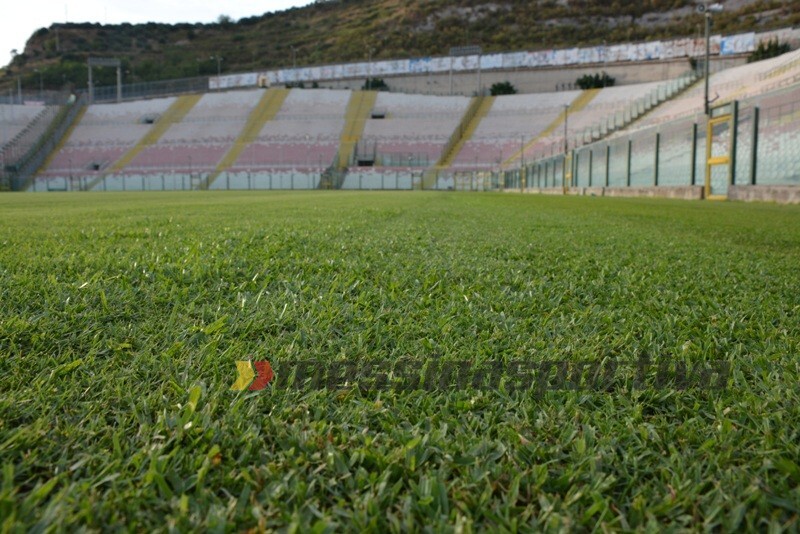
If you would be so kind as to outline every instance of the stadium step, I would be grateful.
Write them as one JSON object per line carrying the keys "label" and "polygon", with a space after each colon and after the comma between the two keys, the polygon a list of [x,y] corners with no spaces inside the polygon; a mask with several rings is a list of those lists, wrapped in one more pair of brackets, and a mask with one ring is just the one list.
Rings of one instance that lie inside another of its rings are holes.
{"label": "stadium step", "polygon": [[443,152],[442,157],[435,167],[446,168],[450,167],[461,151],[465,143],[469,141],[483,119],[487,116],[495,102],[495,97],[491,96],[481,96],[473,99],[458,128]]}
{"label": "stadium step", "polygon": [[502,164],[505,167],[512,165],[514,161],[520,160],[525,151],[529,150],[532,146],[556,132],[558,128],[562,127],[567,119],[567,115],[577,114],[589,105],[596,96],[600,93],[602,89],[591,89],[583,91],[570,105],[568,109],[562,112],[536,137],[531,140],[520,150],[515,153]]}
{"label": "stadium step", "polygon": [[235,142],[217,166],[214,172],[200,185],[201,189],[208,189],[219,176],[235,164],[247,146],[255,142],[266,123],[274,119],[281,109],[291,90],[282,88],[271,88],[264,93],[255,108],[251,113],[244,127]]}
{"label": "stadium step", "polygon": [[354,91],[351,96],[347,108],[345,117],[346,121],[340,139],[340,144],[337,159],[336,170],[344,170],[349,166],[357,144],[363,133],[366,123],[375,104],[378,93],[374,91]]}

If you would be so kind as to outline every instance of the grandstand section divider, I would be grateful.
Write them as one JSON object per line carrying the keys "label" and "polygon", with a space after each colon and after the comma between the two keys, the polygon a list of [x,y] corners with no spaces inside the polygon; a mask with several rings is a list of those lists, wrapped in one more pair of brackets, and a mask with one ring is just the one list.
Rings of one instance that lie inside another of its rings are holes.
{"label": "grandstand section divider", "polygon": [[470,140],[483,119],[487,116],[495,102],[496,97],[492,96],[480,96],[475,98],[467,111],[452,140],[445,149],[440,160],[435,167],[442,168],[450,167],[461,151],[465,143]]}
{"label": "grandstand section divider", "polygon": [[422,189],[431,189],[437,184],[440,171],[451,166],[465,144],[472,136],[482,120],[489,112],[494,102],[494,97],[477,96],[473,98],[459,123],[442,152],[441,157],[433,169],[428,169],[423,175],[420,185]]}
{"label": "grandstand section divider", "polygon": [[349,165],[357,144],[363,134],[367,119],[375,105],[378,93],[374,91],[354,91],[351,96],[347,109],[345,117],[345,124],[340,139],[340,143],[337,160],[337,170],[345,170]]}

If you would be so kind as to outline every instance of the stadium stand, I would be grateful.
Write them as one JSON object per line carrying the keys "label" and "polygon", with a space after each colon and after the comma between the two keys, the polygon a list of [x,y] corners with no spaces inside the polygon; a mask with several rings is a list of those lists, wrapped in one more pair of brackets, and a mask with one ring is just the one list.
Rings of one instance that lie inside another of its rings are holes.
{"label": "stadium stand", "polygon": [[407,167],[407,161],[435,163],[441,156],[444,148],[467,108],[470,102],[470,98],[457,96],[433,97],[429,96],[386,93],[379,93],[377,99],[373,116],[367,122],[362,139],[368,144],[375,147],[376,165],[387,167]]}
{"label": "stadium stand", "polygon": [[616,119],[631,105],[644,95],[651,94],[665,84],[661,82],[639,84],[606,88],[601,90],[595,98],[585,107],[580,112],[569,117],[568,126],[568,137],[575,137],[588,128],[601,124],[605,119],[612,118]]}
{"label": "stadium stand", "polygon": [[225,93],[211,93],[203,95],[180,120],[171,125],[156,142],[142,150],[125,169],[137,171],[165,171],[183,169],[187,172],[212,172],[232,145],[258,103],[263,92],[256,90]]}
{"label": "stadium stand", "polygon": [[42,140],[60,114],[62,107],[55,105],[39,105],[35,106],[19,105],[1,105],[0,110],[0,187],[8,187],[8,176],[7,171],[15,171],[30,164],[32,156]]}
{"label": "stadium stand", "polygon": [[266,170],[317,169],[331,165],[337,153],[340,137],[345,124],[345,112],[351,95],[350,91],[309,90],[292,90],[286,98],[280,110],[273,119],[266,123],[254,142],[244,149],[233,167],[233,171],[256,170]]}
{"label": "stadium stand", "polygon": [[78,174],[85,176],[96,176],[109,167],[131,149],[152,129],[154,124],[176,99],[172,97],[154,100],[138,101],[116,104],[97,104],[89,106],[80,121],[62,147],[56,151],[40,176],[45,178],[71,176]]}
{"label": "stadium stand", "polygon": [[0,150],[4,147],[21,133],[42,114],[46,112],[45,106],[31,106],[7,104],[0,104]]}
{"label": "stadium stand", "polygon": [[467,168],[495,167],[506,160],[539,135],[563,113],[563,107],[570,104],[580,95],[580,91],[569,91],[556,93],[513,95],[497,97],[489,113],[480,123],[470,140],[466,142],[454,162],[454,167]]}
{"label": "stadium stand", "polygon": [[[695,78],[684,77],[679,80],[581,91],[471,98],[321,89],[244,89],[125,103],[90,105],[62,147],[57,150],[40,176],[47,181],[47,189],[71,188],[67,181],[79,176],[81,189],[303,189],[326,187],[349,189],[432,189],[480,191],[500,182],[499,168],[507,170],[506,183],[561,187],[568,175],[580,186],[607,185],[613,187],[648,187],[654,185],[686,185],[689,175],[704,180],[704,131],[698,131],[696,158],[692,159],[693,126],[703,121],[702,80],[681,93]],[[711,78],[712,95],[718,95],[717,103],[741,99],[736,179],[745,180],[755,159],[765,183],[798,183],[800,162],[800,54],[799,50],[776,58],[719,72]],[[762,108],[757,155],[750,148],[752,107]],[[564,166],[564,126],[569,148],[576,148],[573,167]],[[603,143],[582,145],[602,137]],[[528,170],[516,170],[524,162]]]}
{"label": "stadium stand", "polygon": [[[755,96],[782,86],[800,81],[800,50],[774,58],[724,70],[710,76],[710,98],[718,103]],[[690,117],[697,119],[704,113],[704,85],[701,79],[694,87],[680,96],[660,106],[635,123],[633,129],[642,128],[678,119]]]}

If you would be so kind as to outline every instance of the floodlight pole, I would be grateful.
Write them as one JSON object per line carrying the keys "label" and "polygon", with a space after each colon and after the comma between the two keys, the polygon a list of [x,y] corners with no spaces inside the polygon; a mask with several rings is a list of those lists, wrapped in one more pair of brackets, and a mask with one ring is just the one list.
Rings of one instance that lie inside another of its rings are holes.
{"label": "floodlight pole", "polygon": [[450,93],[453,94],[453,57],[469,56],[476,55],[478,59],[477,70],[477,75],[478,77],[477,82],[478,86],[475,93],[478,96],[482,96],[482,92],[481,88],[482,84],[481,73],[481,65],[482,47],[475,45],[455,47],[450,49]]}
{"label": "floodlight pole", "polygon": [[704,95],[704,111],[706,115],[710,114],[709,95],[710,91],[710,43],[711,15],[706,6],[705,19],[705,48],[704,79],[705,86]]}
{"label": "floodlight pole", "polygon": [[564,122],[564,154],[566,155],[568,151],[568,127],[569,109],[569,105],[565,103],[564,108],[564,115],[565,113]]}
{"label": "floodlight pole", "polygon": [[116,68],[117,88],[117,102],[121,102],[122,98],[121,75],[121,61],[118,59],[99,58],[89,57],[87,62],[88,66],[88,78],[89,102],[93,104],[95,95],[92,70],[92,66],[105,67],[112,67]]}
{"label": "floodlight pole", "polygon": [[478,88],[477,95],[479,96],[483,96],[482,85],[482,78],[481,63],[482,51],[479,51],[478,56],[477,75],[478,73]]}
{"label": "floodlight pole", "polygon": [[35,69],[35,71],[38,75],[39,79],[39,98],[42,99],[43,97],[43,78],[42,73],[39,69]]}
{"label": "floodlight pole", "polygon": [[217,65],[217,91],[221,91],[221,62],[223,59],[219,54],[215,56],[212,56],[212,59],[216,59]]}
{"label": "floodlight pole", "polygon": [[291,48],[292,54],[292,61],[293,77],[295,85],[297,84],[297,77],[298,79],[296,68],[296,49],[293,45]]}
{"label": "floodlight pole", "polygon": [[370,47],[368,49],[368,62],[367,85],[367,91],[371,90],[372,86],[371,85],[371,71],[372,59],[372,55],[374,51],[374,48]]}
{"label": "floodlight pole", "polygon": [[452,51],[450,56],[449,81],[449,93],[451,97],[453,94],[453,60]]}
{"label": "floodlight pole", "polygon": [[724,6],[719,3],[709,5],[707,1],[698,7],[698,11],[704,14],[705,18],[705,56],[704,75],[705,79],[704,102],[704,109],[706,116],[710,115],[710,71],[710,36],[712,21],[712,13],[718,13],[723,11]]}

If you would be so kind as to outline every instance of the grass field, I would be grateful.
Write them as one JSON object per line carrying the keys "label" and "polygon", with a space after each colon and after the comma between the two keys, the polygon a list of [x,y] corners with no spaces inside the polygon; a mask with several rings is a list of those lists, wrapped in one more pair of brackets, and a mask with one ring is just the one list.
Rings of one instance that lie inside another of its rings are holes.
{"label": "grass field", "polygon": [[[0,531],[100,529],[238,531],[252,529],[403,531],[726,529],[800,529],[800,208],[774,205],[498,195],[311,192],[293,193],[0,195]],[[279,387],[293,360],[389,362],[408,357],[419,360],[619,362],[630,367],[600,389],[534,391],[461,387],[429,391],[371,388]],[[728,362],[731,374],[723,389],[652,381],[635,388],[635,364],[645,355],[671,362]],[[273,360],[278,380],[262,392],[232,392],[237,360]]]}

